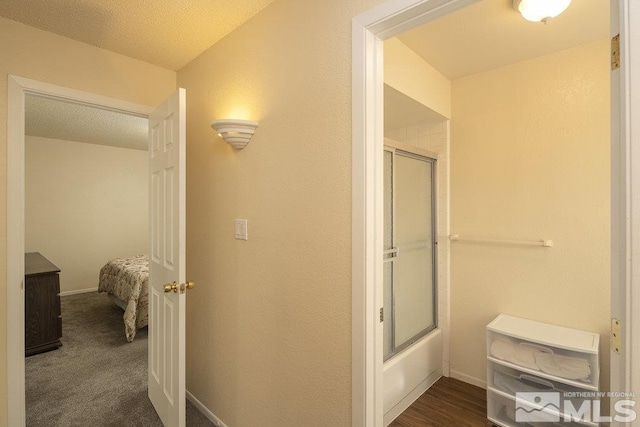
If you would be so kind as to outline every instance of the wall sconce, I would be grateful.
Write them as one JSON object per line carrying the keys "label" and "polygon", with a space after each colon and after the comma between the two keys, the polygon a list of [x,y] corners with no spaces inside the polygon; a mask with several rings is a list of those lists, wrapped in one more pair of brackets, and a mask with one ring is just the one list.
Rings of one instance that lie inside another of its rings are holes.
{"label": "wall sconce", "polygon": [[220,120],[216,120],[211,123],[211,127],[230,145],[236,149],[241,150],[248,144],[252,137],[258,124],[258,122],[246,120],[230,119],[222,119]]}
{"label": "wall sconce", "polygon": [[566,10],[572,0],[513,0],[513,5],[514,9],[518,10],[525,19],[532,22],[542,22],[546,23],[548,20],[557,16],[565,10]]}

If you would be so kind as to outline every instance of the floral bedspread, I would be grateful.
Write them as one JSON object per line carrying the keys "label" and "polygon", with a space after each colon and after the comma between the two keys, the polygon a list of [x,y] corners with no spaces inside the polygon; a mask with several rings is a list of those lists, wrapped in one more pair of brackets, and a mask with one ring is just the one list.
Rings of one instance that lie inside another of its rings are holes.
{"label": "floral bedspread", "polygon": [[123,316],[127,341],[132,342],[138,329],[148,325],[148,282],[149,272],[147,255],[137,255],[132,257],[116,258],[111,260],[100,269],[98,292],[107,292],[126,303],[125,311]]}

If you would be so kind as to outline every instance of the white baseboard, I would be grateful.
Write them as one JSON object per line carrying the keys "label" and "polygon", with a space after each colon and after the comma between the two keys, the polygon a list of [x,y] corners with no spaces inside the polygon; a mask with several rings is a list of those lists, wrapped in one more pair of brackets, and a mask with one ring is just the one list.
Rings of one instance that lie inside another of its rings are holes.
{"label": "white baseboard", "polygon": [[217,427],[229,427],[214,414],[201,402],[186,389],[186,398],[201,412]]}
{"label": "white baseboard", "polygon": [[95,288],[89,288],[76,290],[60,292],[59,296],[65,296],[78,294],[85,293],[96,292],[98,291],[98,287],[93,287]]}
{"label": "white baseboard", "polygon": [[459,380],[473,385],[482,388],[486,390],[487,384],[485,379],[479,379],[460,372],[452,369],[450,371],[450,377]]}

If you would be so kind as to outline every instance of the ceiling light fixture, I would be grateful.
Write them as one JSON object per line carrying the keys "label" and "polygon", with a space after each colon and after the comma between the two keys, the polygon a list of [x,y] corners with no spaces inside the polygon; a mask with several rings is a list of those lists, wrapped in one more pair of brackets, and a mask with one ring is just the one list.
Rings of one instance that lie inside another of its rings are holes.
{"label": "ceiling light fixture", "polygon": [[572,0],[513,0],[513,5],[514,9],[518,10],[525,19],[532,22],[542,22],[546,23],[548,20],[557,16],[565,10],[566,10]]}
{"label": "ceiling light fixture", "polygon": [[252,137],[258,124],[258,122],[246,120],[230,119],[222,119],[220,120],[216,120],[211,123],[211,127],[230,145],[237,150],[241,150],[248,144]]}

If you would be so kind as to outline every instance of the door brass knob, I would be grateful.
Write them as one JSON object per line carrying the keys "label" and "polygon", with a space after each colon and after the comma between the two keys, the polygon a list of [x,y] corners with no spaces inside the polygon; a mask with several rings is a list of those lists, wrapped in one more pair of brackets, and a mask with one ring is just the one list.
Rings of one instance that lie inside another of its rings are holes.
{"label": "door brass knob", "polygon": [[163,286],[164,290],[165,293],[169,292],[173,290],[173,292],[177,292],[178,286],[176,282],[175,281],[171,284],[166,284]]}
{"label": "door brass knob", "polygon": [[173,291],[174,292],[178,292],[179,289],[181,294],[183,294],[184,293],[186,289],[192,289],[195,287],[195,283],[192,281],[188,281],[184,283],[178,285],[175,281],[171,284],[165,284],[163,287],[165,293]]}

